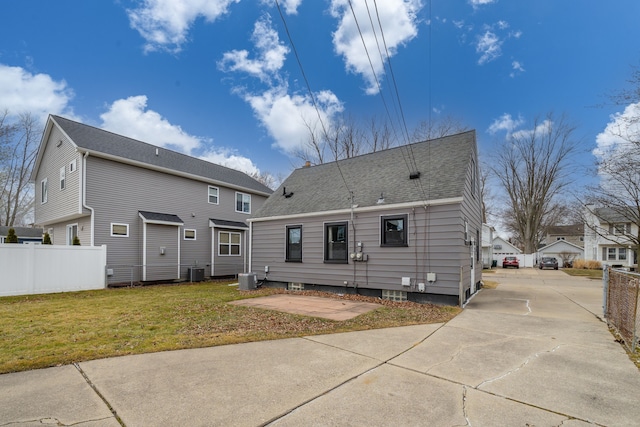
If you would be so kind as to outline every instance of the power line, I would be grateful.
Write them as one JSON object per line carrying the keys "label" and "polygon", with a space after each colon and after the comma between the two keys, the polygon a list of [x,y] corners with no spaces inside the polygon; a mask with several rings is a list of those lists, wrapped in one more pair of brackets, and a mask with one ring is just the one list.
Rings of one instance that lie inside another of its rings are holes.
{"label": "power line", "polygon": [[[315,97],[313,93],[300,59],[298,53],[287,25],[286,20],[282,12],[279,1],[277,0],[275,2],[289,41],[292,48],[305,83],[314,108],[316,112],[324,134],[328,140],[328,133],[320,113]],[[336,155],[335,163],[345,186],[350,195],[351,199],[353,198],[352,193],[342,172]]]}
{"label": "power line", "polygon": [[[376,73],[370,56],[359,24],[354,10],[353,5],[351,0],[349,0],[349,4],[351,12],[363,45],[367,57],[371,68],[374,79],[378,88],[378,92],[382,100],[386,113],[390,120],[391,125],[394,134],[398,135],[397,134],[394,124],[385,99],[382,90],[381,86]],[[407,159],[401,149],[401,153],[410,173],[413,172],[410,163]],[[374,34],[375,36],[375,29]],[[383,62],[384,65],[384,59]]]}

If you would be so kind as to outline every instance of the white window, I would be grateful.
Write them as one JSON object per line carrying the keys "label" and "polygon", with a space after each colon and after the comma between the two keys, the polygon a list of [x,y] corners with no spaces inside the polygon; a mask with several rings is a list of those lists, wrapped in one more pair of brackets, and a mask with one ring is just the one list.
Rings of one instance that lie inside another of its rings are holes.
{"label": "white window", "polygon": [[618,248],[618,260],[626,260],[627,258],[627,253],[626,248]]}
{"label": "white window", "polygon": [[64,190],[66,186],[66,168],[63,166],[60,170],[60,190]]}
{"label": "white window", "polygon": [[69,172],[72,173],[76,171],[77,167],[77,163],[76,159],[74,159],[70,162],[69,167]]}
{"label": "white window", "polygon": [[48,183],[47,178],[44,178],[41,182],[41,204],[47,203],[48,197]]}
{"label": "white window", "polygon": [[609,234],[619,235],[623,235],[629,233],[630,231],[630,223],[629,226],[625,223],[618,223],[616,224],[610,224],[609,229]]}
{"label": "white window", "polygon": [[69,224],[71,225],[67,225],[67,245],[73,245],[74,238],[78,236],[78,224]]}
{"label": "white window", "polygon": [[218,237],[219,239],[219,250],[218,254],[221,256],[241,256],[241,233],[235,232],[219,231]]}
{"label": "white window", "polygon": [[196,240],[196,230],[194,229],[184,229],[184,233],[183,236],[184,240]]}
{"label": "white window", "polygon": [[607,248],[602,248],[602,256],[603,261],[627,261],[627,249],[622,247],[609,247]]}
{"label": "white window", "polygon": [[243,193],[236,192],[236,212],[251,213],[251,195]]}
{"label": "white window", "polygon": [[219,204],[219,191],[218,187],[208,186],[208,203],[215,204]]}
{"label": "white window", "polygon": [[128,237],[129,235],[129,226],[128,224],[118,223],[111,223],[111,237]]}

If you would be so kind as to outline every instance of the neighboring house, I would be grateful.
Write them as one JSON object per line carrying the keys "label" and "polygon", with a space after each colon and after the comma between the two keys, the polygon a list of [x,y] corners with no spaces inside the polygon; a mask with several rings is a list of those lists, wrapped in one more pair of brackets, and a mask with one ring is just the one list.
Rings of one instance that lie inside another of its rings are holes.
{"label": "neighboring house", "polygon": [[482,226],[482,258],[483,268],[490,268],[494,259],[494,247],[493,243],[495,228],[487,224],[483,223]]}
{"label": "neighboring house", "polygon": [[632,215],[626,216],[622,215],[609,208],[595,208],[591,206],[585,211],[584,256],[585,260],[595,260],[600,261],[605,265],[637,268],[638,261],[634,243],[628,236],[638,236],[638,226],[627,219]]}
{"label": "neighboring house", "polygon": [[323,164],[296,169],[269,198],[262,207],[249,221],[251,229],[251,270],[268,285],[287,287],[291,289],[319,289],[362,294],[400,300],[427,301],[454,304],[466,299],[477,290],[481,277],[481,200],[475,131],[463,133]]}
{"label": "neighboring house", "polygon": [[552,226],[548,228],[546,237],[545,238],[545,243],[549,245],[557,241],[566,241],[582,248],[584,247],[584,224],[573,224],[571,225],[566,225]]}
{"label": "neighboring house", "polygon": [[572,263],[577,259],[584,259],[584,251],[582,247],[564,240],[557,240],[552,243],[543,247],[538,250],[538,263],[542,257],[553,257],[557,259],[560,267],[562,267],[568,263]]}
{"label": "neighboring house", "polygon": [[498,236],[493,238],[493,259],[498,261],[499,265],[505,256],[521,255],[522,251],[518,248],[506,240]]}
{"label": "neighboring house", "polygon": [[109,283],[185,279],[191,267],[204,268],[204,276],[225,276],[247,271],[247,218],[263,204],[271,190],[245,173],[53,115],[48,117],[31,178],[35,183],[35,222],[49,233],[54,245],[69,245],[77,235],[82,245],[107,245],[107,256]]}
{"label": "neighboring house", "polygon": [[516,256],[518,259],[520,268],[527,267],[533,267],[535,262],[535,254],[523,254],[522,251],[513,244],[506,240],[500,237],[494,237],[493,242],[493,258],[496,262],[498,266],[502,266],[504,258],[507,256]]}
{"label": "neighboring house", "polygon": [[13,228],[18,238],[18,243],[42,243],[43,237],[43,229],[41,228],[22,227],[4,226],[0,226],[0,243],[4,243],[10,228]]}

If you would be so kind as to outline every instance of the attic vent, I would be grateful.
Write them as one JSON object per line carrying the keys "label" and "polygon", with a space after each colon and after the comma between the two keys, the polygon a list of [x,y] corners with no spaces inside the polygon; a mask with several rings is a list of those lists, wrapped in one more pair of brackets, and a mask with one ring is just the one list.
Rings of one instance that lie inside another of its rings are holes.
{"label": "attic vent", "polygon": [[421,172],[417,171],[415,172],[411,172],[409,177],[410,177],[411,180],[420,178],[421,174]]}

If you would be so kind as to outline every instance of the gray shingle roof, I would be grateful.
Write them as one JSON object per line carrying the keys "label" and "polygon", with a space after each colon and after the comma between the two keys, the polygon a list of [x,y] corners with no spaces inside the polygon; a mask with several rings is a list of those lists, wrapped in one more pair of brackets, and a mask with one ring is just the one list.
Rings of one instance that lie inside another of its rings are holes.
{"label": "gray shingle roof", "polygon": [[243,172],[212,163],[170,150],[77,122],[59,116],[53,115],[51,117],[73,141],[79,148],[96,153],[101,153],[116,157],[140,162],[154,166],[198,176],[223,183],[265,194],[271,194],[272,190]]}
{"label": "gray shingle roof", "polygon": [[139,213],[145,220],[150,221],[159,221],[178,224],[183,224],[183,221],[177,215],[145,211],[139,211]]}
{"label": "gray shingle roof", "polygon": [[609,223],[622,223],[635,222],[632,220],[638,216],[634,212],[633,208],[630,206],[627,208],[614,208],[610,207],[596,208],[594,212],[596,216],[605,221]]}
{"label": "gray shingle roof", "polygon": [[[359,207],[374,206],[382,193],[385,205],[391,204],[462,197],[466,174],[475,151],[475,131],[469,131],[464,133],[390,149],[329,163],[296,169],[268,199],[258,212],[251,218],[259,218],[346,209],[351,208],[350,191],[353,192],[354,202]],[[410,172],[420,171],[420,179],[410,179]],[[283,196],[285,191],[294,194],[289,197]]]}
{"label": "gray shingle roof", "polygon": [[41,228],[19,227],[9,226],[0,226],[0,236],[6,236],[10,228],[13,228],[17,236],[21,238],[42,238],[43,234],[43,229]]}
{"label": "gray shingle roof", "polygon": [[244,228],[248,229],[249,228],[247,224],[243,222],[226,220],[216,219],[210,218],[210,221],[218,227],[225,228],[223,227],[240,228]]}

